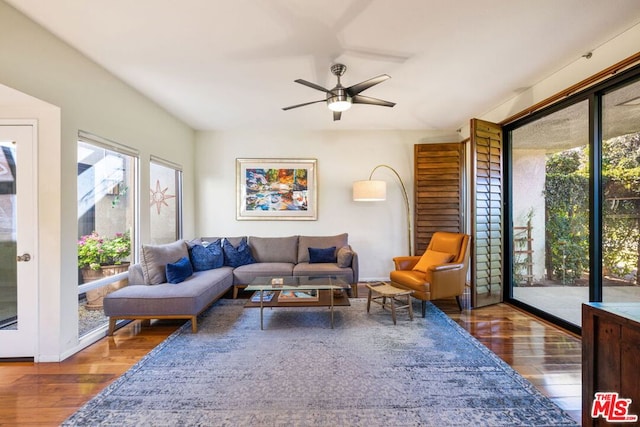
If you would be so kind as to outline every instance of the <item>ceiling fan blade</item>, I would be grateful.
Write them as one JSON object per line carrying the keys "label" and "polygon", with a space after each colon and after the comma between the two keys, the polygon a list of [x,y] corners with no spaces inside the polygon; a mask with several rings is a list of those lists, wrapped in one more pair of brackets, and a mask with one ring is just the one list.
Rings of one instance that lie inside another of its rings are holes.
{"label": "ceiling fan blade", "polygon": [[379,76],[378,76],[365,81],[359,83],[349,87],[346,90],[349,95],[353,97],[363,91],[390,78],[390,76],[384,74]]}
{"label": "ceiling fan blade", "polygon": [[293,81],[295,82],[306,86],[326,93],[333,94],[330,90],[327,89],[314,83],[301,79],[297,79]]}
{"label": "ceiling fan blade", "polygon": [[340,120],[341,118],[341,112],[339,111],[333,111],[333,120],[336,121]]}
{"label": "ceiling fan blade", "polygon": [[395,103],[379,99],[360,95],[355,95],[357,96],[352,97],[352,103],[357,104],[365,104],[381,106],[391,107],[395,106]]}
{"label": "ceiling fan blade", "polygon": [[317,103],[322,102],[326,102],[326,100],[317,100],[319,101],[315,101],[304,103],[291,106],[282,108],[285,111],[296,108],[300,107]]}

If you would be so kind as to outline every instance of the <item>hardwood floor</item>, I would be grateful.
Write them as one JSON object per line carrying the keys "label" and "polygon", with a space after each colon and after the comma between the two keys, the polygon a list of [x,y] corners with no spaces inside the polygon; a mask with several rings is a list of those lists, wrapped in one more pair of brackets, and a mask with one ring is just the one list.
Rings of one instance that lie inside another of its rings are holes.
{"label": "hardwood floor", "polygon": [[113,337],[106,337],[77,354],[60,363],[0,362],[0,426],[57,426],[80,407],[128,369],[180,326],[183,322],[155,322],[152,327],[142,327],[140,321],[135,321],[117,331]]}
{"label": "hardwood floor", "polygon": [[581,424],[582,346],[580,338],[512,306],[505,304],[500,304],[477,309],[460,311],[455,300],[434,301],[434,305],[438,307],[483,344],[505,361],[515,370],[537,387],[542,393],[571,415],[577,423]]}
{"label": "hardwood floor", "polygon": [[[143,327],[136,321],[117,331],[113,337],[107,337],[61,363],[0,362],[0,426],[57,426],[86,402],[123,373],[180,326],[181,322],[162,321],[154,323],[152,327]],[[580,339],[510,306],[503,304],[480,309],[459,311],[454,299],[435,302],[437,306],[530,381],[543,393],[572,415],[578,423],[581,419],[581,344]],[[363,287],[359,290],[361,298],[367,294]]]}

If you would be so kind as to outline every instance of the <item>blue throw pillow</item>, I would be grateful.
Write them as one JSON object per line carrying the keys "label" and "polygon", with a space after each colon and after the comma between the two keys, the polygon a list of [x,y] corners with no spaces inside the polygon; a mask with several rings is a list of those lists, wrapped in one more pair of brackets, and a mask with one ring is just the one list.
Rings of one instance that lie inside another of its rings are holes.
{"label": "blue throw pillow", "polygon": [[337,263],[336,251],[336,247],[335,247],[323,248],[314,248],[310,247],[308,248],[309,254],[309,263]]}
{"label": "blue throw pillow", "polygon": [[224,261],[224,265],[233,267],[234,268],[244,265],[251,264],[256,262],[252,255],[251,250],[247,242],[246,238],[243,238],[237,247],[235,247],[225,238],[223,242]]}
{"label": "blue throw pillow", "polygon": [[206,246],[199,244],[197,244],[189,248],[189,252],[194,271],[203,271],[222,267],[224,263],[224,256],[220,241],[218,240]]}
{"label": "blue throw pillow", "polygon": [[182,282],[193,274],[193,271],[191,263],[188,257],[183,257],[175,263],[166,264],[166,271],[167,281],[173,284],[177,284]]}

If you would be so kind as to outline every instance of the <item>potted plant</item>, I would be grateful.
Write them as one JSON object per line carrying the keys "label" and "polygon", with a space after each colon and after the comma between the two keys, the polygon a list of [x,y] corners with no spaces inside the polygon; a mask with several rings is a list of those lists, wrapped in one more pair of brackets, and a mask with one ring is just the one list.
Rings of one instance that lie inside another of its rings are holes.
{"label": "potted plant", "polygon": [[124,233],[116,233],[114,237],[102,237],[95,231],[88,235],[82,236],[78,242],[78,265],[80,269],[90,269],[96,271],[100,270],[100,266],[106,266],[121,265],[124,260],[131,254],[131,246],[130,235],[128,231]]}
{"label": "potted plant", "polygon": [[[131,241],[129,232],[117,233],[112,237],[102,237],[95,231],[90,234],[81,237],[78,241],[78,266],[81,273],[82,283],[86,283],[127,271],[130,262],[123,261],[131,255]],[[123,286],[126,281],[122,280],[87,292],[87,309],[101,309],[103,296]]]}

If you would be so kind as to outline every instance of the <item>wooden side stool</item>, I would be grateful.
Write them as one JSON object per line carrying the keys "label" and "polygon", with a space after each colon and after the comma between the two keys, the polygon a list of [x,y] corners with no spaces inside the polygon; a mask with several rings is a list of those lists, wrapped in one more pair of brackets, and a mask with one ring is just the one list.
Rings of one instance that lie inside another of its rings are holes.
{"label": "wooden side stool", "polygon": [[[387,303],[387,297],[390,300],[391,312],[394,325],[396,324],[396,309],[403,309],[407,308],[409,313],[410,319],[413,320],[413,313],[411,301],[411,295],[412,291],[397,288],[385,282],[379,282],[372,284],[366,284],[368,289],[367,312],[369,314],[371,302],[382,305],[384,310]],[[405,305],[395,306],[396,302],[401,303]],[[402,300],[398,297],[406,297],[406,300]],[[382,298],[382,302],[378,301]]]}

